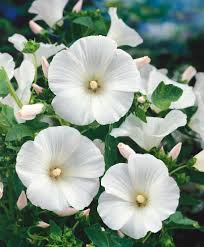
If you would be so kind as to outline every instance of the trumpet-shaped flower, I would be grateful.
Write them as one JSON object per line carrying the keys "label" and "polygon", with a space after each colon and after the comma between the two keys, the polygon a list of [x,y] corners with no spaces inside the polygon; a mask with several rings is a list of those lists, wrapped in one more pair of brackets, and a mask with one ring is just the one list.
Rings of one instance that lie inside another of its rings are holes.
{"label": "trumpet-shaped flower", "polygon": [[89,36],[78,40],[67,50],[59,52],[53,59],[50,65],[48,73],[48,80],[50,88],[56,96],[52,103],[55,111],[66,120],[78,125],[84,125],[92,123],[95,119],[99,124],[109,124],[117,121],[127,113],[133,102],[134,92],[139,91],[141,86],[140,75],[131,56],[125,52],[117,48],[116,42],[107,37],[101,36]]}
{"label": "trumpet-shaped flower", "polygon": [[14,73],[15,64],[11,55],[7,53],[0,53],[0,68],[3,67],[7,73],[9,79],[11,79],[13,77]]}
{"label": "trumpet-shaped flower", "polygon": [[115,137],[124,136],[128,136],[141,147],[146,150],[149,150],[154,147],[158,147],[164,137],[170,134],[178,128],[186,125],[187,121],[187,116],[179,110],[173,110],[167,114],[165,118],[153,117],[147,117],[147,121],[146,123],[141,120],[132,114],[129,115],[119,128],[112,129],[111,135]]}
{"label": "trumpet-shaped flower", "polygon": [[32,4],[28,11],[29,13],[36,14],[36,17],[32,20],[39,21],[37,20],[42,20],[46,22],[50,27],[53,27],[56,23],[59,25],[62,23],[57,23],[63,16],[63,12],[65,7],[69,0],[35,0]]}
{"label": "trumpet-shaped flower", "polygon": [[181,109],[189,107],[194,105],[196,100],[195,95],[193,91],[193,88],[185,84],[182,84],[174,81],[170,79],[164,74],[162,70],[157,70],[154,66],[147,64],[140,69],[143,84],[143,88],[145,91],[151,103],[151,97],[154,91],[160,83],[160,82],[164,82],[165,85],[171,84],[182,89],[183,91],[182,95],[181,96],[176,102],[172,102],[170,106],[170,109]]}
{"label": "trumpet-shaped flower", "polygon": [[139,45],[143,42],[143,40],[137,32],[133,29],[126,25],[122,19],[118,18],[117,13],[117,8],[112,8],[114,7],[110,8],[109,9],[109,13],[111,20],[111,25],[109,30],[107,36],[116,41],[118,46],[129,45],[127,46],[135,47]]}
{"label": "trumpet-shaped flower", "polygon": [[[36,52],[34,53],[35,57],[35,59],[33,55],[34,54],[25,54],[24,52],[24,59],[27,60],[31,61],[34,65],[36,62],[37,66],[40,66],[41,64],[42,57],[43,57],[47,59],[55,54],[65,48],[66,47],[62,44],[60,45],[54,44],[50,44],[42,43],[41,41],[40,46]],[[22,35],[18,34],[14,34],[14,35],[8,38],[9,42],[13,44],[16,49],[21,52],[22,52],[24,48],[26,43],[28,40]]]}
{"label": "trumpet-shaped flower", "polygon": [[105,190],[101,195],[99,199],[98,212],[104,223],[110,228],[114,230],[120,230],[125,234],[133,238],[138,239],[144,237],[147,233],[149,231],[156,233],[162,228],[162,221],[166,219],[175,212],[179,202],[179,189],[174,179],[169,176],[168,170],[164,163],[153,156],[148,154],[132,154],[128,160],[128,164],[122,163],[112,166],[106,173],[102,179],[101,183]]}
{"label": "trumpet-shaped flower", "polygon": [[83,136],[75,129],[70,127],[61,126],[59,127],[50,127],[42,131],[36,136],[35,140],[26,142],[21,148],[17,156],[16,171],[23,184],[27,187],[27,196],[31,203],[44,209],[50,210],[55,212],[59,212],[65,210],[69,207],[72,207],[78,210],[82,210],[89,205],[98,191],[99,187],[99,178],[104,172],[104,160],[98,148],[87,137]]}
{"label": "trumpet-shaped flower", "polygon": [[198,108],[196,112],[191,119],[190,124],[189,122],[189,127],[197,133],[201,137],[202,141],[202,146],[204,147],[204,108],[204,73],[198,73],[196,76],[196,83],[194,89],[195,93],[197,97],[197,106]]}

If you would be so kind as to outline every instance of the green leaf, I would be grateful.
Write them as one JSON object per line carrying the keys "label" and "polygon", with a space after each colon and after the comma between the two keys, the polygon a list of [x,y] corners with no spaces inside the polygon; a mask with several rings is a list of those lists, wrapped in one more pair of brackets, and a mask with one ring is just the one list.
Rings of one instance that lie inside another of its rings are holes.
{"label": "green leaf", "polygon": [[8,86],[7,88],[7,83],[8,77],[6,72],[4,68],[2,66],[0,69],[0,96],[4,97],[5,96],[9,93]]}
{"label": "green leaf", "polygon": [[50,238],[56,241],[60,241],[62,236],[62,231],[60,227],[53,221],[50,221]]}
{"label": "green leaf", "polygon": [[132,240],[121,238],[114,234],[108,231],[102,231],[101,226],[98,224],[97,224],[90,226],[91,227],[85,229],[85,232],[89,239],[98,247],[132,247],[133,245],[133,244]]}
{"label": "green leaf", "polygon": [[88,16],[83,16],[85,17],[80,17],[73,20],[73,23],[78,24],[84,26],[85,26],[90,29],[93,29],[94,24],[93,23],[92,18]]}
{"label": "green leaf", "polygon": [[183,90],[182,89],[171,84],[166,85],[164,82],[161,82],[154,91],[151,98],[152,99],[152,103],[157,107],[162,110],[166,110],[170,107],[171,103],[177,101],[181,96],[183,92]]}
{"label": "green leaf", "polygon": [[14,115],[13,108],[10,107],[6,105],[1,105],[0,118],[0,127],[1,131],[5,132],[9,128],[16,124],[16,121]]}
{"label": "green leaf", "polygon": [[135,111],[135,115],[144,122],[146,123],[147,121],[146,116],[146,112],[139,106],[138,106]]}
{"label": "green leaf", "polygon": [[11,128],[9,129],[7,134],[6,137],[6,141],[13,141],[20,140],[24,137],[33,137],[34,134],[32,129],[29,127],[23,124],[17,124],[15,125]]}
{"label": "green leaf", "polygon": [[110,135],[107,135],[105,141],[105,157],[104,155],[105,159],[106,169],[107,169],[116,163],[118,156],[117,145],[118,143],[116,139]]}
{"label": "green leaf", "polygon": [[167,226],[171,228],[180,229],[199,229],[200,227],[199,223],[196,221],[189,218],[185,216],[179,211],[176,212],[176,213],[171,216],[170,217],[166,222]]}
{"label": "green leaf", "polygon": [[40,44],[32,40],[30,40],[26,42],[24,48],[22,52],[25,53],[34,53],[39,49],[40,45]]}

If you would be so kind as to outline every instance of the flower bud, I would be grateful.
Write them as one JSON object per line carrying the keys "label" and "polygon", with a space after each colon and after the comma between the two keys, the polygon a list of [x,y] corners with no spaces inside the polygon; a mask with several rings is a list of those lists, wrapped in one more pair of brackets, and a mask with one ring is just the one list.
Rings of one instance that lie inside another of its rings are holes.
{"label": "flower bud", "polygon": [[41,62],[43,73],[45,77],[45,78],[49,78],[48,77],[49,63],[45,57],[41,57]]}
{"label": "flower bud", "polygon": [[78,1],[74,6],[72,10],[72,12],[76,12],[77,13],[81,11],[82,9],[83,4],[83,0],[78,0]]}
{"label": "flower bud", "polygon": [[36,116],[36,115],[40,114],[43,110],[44,106],[42,103],[35,103],[37,104],[28,105],[24,105],[16,114],[17,118],[21,119],[22,120],[31,120],[35,118]]}
{"label": "flower bud", "polygon": [[143,67],[147,64],[148,64],[152,61],[151,60],[148,56],[146,56],[136,59],[134,59],[135,62],[138,68],[139,69]]}
{"label": "flower bud", "polygon": [[82,214],[83,216],[88,217],[90,213],[90,208],[87,209],[82,212]]}
{"label": "flower bud", "polygon": [[38,34],[42,33],[44,29],[34,21],[32,20],[29,21],[29,26],[33,33]]}
{"label": "flower bud", "polygon": [[194,156],[196,159],[196,163],[195,161],[194,167],[201,172],[204,172],[204,150],[202,150],[202,151],[198,153],[198,154]]}
{"label": "flower bud", "polygon": [[117,233],[120,238],[124,238],[125,236],[125,234],[120,230],[118,230]]}
{"label": "flower bud", "polygon": [[189,82],[194,76],[195,76],[197,72],[195,68],[193,66],[189,66],[183,73],[182,75],[182,79],[180,80],[185,81]]}
{"label": "flower bud", "polygon": [[64,210],[59,212],[55,212],[58,216],[63,217],[67,216],[71,216],[77,213],[79,211],[77,209],[70,207]]}
{"label": "flower bud", "polygon": [[134,150],[127,145],[123,144],[124,143],[119,143],[117,147],[118,147],[120,153],[124,158],[128,159],[131,154],[135,154]]}
{"label": "flower bud", "polygon": [[32,85],[33,88],[37,94],[41,94],[42,93],[44,88],[34,83]]}
{"label": "flower bud", "polygon": [[24,209],[27,205],[28,204],[27,199],[25,192],[26,191],[22,191],[17,201],[17,206],[19,210],[20,210]]}
{"label": "flower bud", "polygon": [[37,225],[35,226],[42,228],[47,228],[51,225],[43,221],[39,221]]}
{"label": "flower bud", "polygon": [[182,145],[181,141],[180,143],[176,144],[169,153],[168,156],[172,158],[172,160],[176,160],[178,157],[180,153]]}
{"label": "flower bud", "polygon": [[3,187],[4,187],[2,182],[0,182],[0,200],[3,196]]}
{"label": "flower bud", "polygon": [[142,104],[143,104],[147,101],[146,100],[144,96],[141,96],[137,98],[137,101]]}

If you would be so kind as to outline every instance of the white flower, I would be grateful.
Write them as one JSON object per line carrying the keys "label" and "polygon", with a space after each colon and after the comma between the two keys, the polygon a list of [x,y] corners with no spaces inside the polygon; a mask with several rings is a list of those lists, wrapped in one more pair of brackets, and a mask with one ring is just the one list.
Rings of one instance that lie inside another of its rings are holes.
{"label": "white flower", "polygon": [[109,9],[109,13],[111,20],[111,25],[107,35],[109,37],[116,41],[118,46],[129,45],[127,46],[135,47],[139,45],[143,42],[143,40],[137,32],[133,29],[126,25],[122,19],[118,18],[117,13],[117,8],[112,8],[114,7],[110,8]]}
{"label": "white flower", "polygon": [[112,129],[111,135],[115,137],[124,136],[128,136],[134,141],[141,147],[146,150],[149,150],[154,147],[158,147],[164,137],[172,133],[173,131],[182,126],[185,126],[187,122],[187,116],[179,110],[173,110],[167,114],[165,118],[153,117],[147,117],[147,124],[132,114],[129,115],[119,128]]}
{"label": "white flower", "polygon": [[101,154],[103,154],[104,156],[105,150],[105,144],[102,140],[98,139],[94,139],[93,141],[96,146],[98,147],[101,152]]}
{"label": "white flower", "polygon": [[166,219],[175,212],[179,201],[179,189],[174,179],[169,177],[168,170],[164,163],[153,156],[148,154],[132,154],[128,160],[128,164],[121,163],[113,166],[107,171],[101,182],[105,188],[105,192],[102,193],[99,199],[98,212],[104,223],[110,228],[114,230],[120,230],[125,234],[133,238],[138,239],[144,237],[147,233],[149,231],[156,233],[162,228],[162,221]]}
{"label": "white flower", "polygon": [[166,85],[171,84],[182,89],[183,91],[182,95],[181,96],[176,102],[172,102],[170,106],[170,109],[181,109],[189,107],[194,105],[195,103],[195,95],[193,91],[193,88],[185,84],[182,84],[174,81],[168,78],[163,72],[163,71],[158,70],[153,66],[148,64],[144,66],[140,69],[140,70],[143,83],[143,88],[145,92],[151,102],[151,97],[154,91],[160,83],[160,82],[164,82]]}
{"label": "white flower", "polygon": [[196,155],[195,154],[196,161],[194,167],[201,172],[204,172],[204,150],[203,150],[200,152]]}
{"label": "white flower", "polygon": [[9,79],[11,79],[13,77],[14,73],[15,64],[13,60],[12,56],[7,53],[0,53],[0,68],[3,67],[7,73]]}
{"label": "white flower", "polygon": [[[47,59],[55,54],[65,48],[66,47],[62,44],[60,45],[54,44],[50,44],[42,43],[41,41],[39,49],[34,53],[35,55],[37,66],[40,66],[42,57],[46,58]],[[23,36],[19,34],[15,34],[12,36],[8,38],[10,39],[8,39],[10,43],[14,44],[14,46],[18,51],[22,52],[24,48],[26,43],[28,40]],[[33,54],[24,54],[24,59],[27,60],[28,60],[35,64],[34,58]]]}
{"label": "white flower", "polygon": [[28,11],[29,13],[36,14],[36,16],[34,19],[35,21],[39,20],[43,20],[44,21],[51,27],[53,27],[63,16],[63,12],[65,7],[69,0],[35,0],[32,4]]}
{"label": "white flower", "polygon": [[48,78],[49,86],[56,96],[52,103],[55,111],[66,120],[78,125],[84,125],[92,123],[95,120],[102,125],[116,122],[127,113],[133,102],[134,93],[140,89],[141,85],[140,75],[131,56],[127,53],[117,48],[117,43],[107,37],[99,36],[89,36],[78,40],[67,50],[59,52],[53,59],[50,65],[48,73]]}
{"label": "white flower", "polygon": [[[14,75],[16,79],[18,86],[16,93],[18,97],[21,101],[23,105],[28,104],[31,96],[31,86],[34,79],[35,74],[35,70],[34,65],[30,62],[26,60],[24,60],[20,66],[19,68],[15,69]],[[14,109],[15,116],[16,114],[20,109],[13,98],[9,93],[7,96],[0,100],[1,102],[2,103],[8,105]],[[16,115],[17,121],[19,120],[21,122]]]}
{"label": "white flower", "polygon": [[31,203],[42,208],[56,212],[62,211],[70,207],[81,210],[89,205],[98,191],[99,187],[99,178],[104,172],[104,160],[98,148],[86,137],[81,135],[76,129],[65,126],[61,126],[59,127],[50,127],[42,131],[36,136],[35,140],[26,142],[21,148],[17,156],[16,171],[23,184],[27,187],[27,196]]}
{"label": "white flower", "polygon": [[22,107],[16,114],[17,118],[21,119],[22,120],[31,120],[35,118],[38,114],[42,113],[44,106],[44,104],[40,103],[35,103],[37,104],[23,105]]}
{"label": "white flower", "polygon": [[193,130],[198,133],[202,140],[202,146],[204,147],[204,108],[204,73],[197,73],[196,78],[196,83],[194,89],[197,99],[197,106],[198,108],[196,112],[191,119],[189,125],[189,127]]}

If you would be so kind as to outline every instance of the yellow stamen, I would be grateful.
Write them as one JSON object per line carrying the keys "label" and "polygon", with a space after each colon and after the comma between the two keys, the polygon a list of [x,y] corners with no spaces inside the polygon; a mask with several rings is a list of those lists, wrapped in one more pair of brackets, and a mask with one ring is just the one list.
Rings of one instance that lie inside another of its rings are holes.
{"label": "yellow stamen", "polygon": [[142,194],[138,194],[136,197],[136,202],[138,205],[139,206],[145,206],[147,201],[147,198],[143,195]]}
{"label": "yellow stamen", "polygon": [[60,168],[53,168],[55,169],[51,170],[51,177],[56,178],[57,178],[61,175],[62,171]]}
{"label": "yellow stamen", "polygon": [[93,80],[89,82],[89,86],[91,90],[96,91],[97,90],[99,86],[97,81]]}

